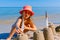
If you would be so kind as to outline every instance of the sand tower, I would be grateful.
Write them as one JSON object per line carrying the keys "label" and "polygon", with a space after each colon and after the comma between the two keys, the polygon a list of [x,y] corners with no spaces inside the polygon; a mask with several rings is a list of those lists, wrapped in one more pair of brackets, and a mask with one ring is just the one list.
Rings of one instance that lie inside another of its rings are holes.
{"label": "sand tower", "polygon": [[51,28],[44,28],[44,33],[43,31],[45,39],[46,40],[54,40],[54,36],[52,31]]}
{"label": "sand tower", "polygon": [[17,40],[28,40],[28,38],[27,34],[18,34],[17,36]]}
{"label": "sand tower", "polygon": [[52,29],[53,34],[56,35],[55,27],[53,23],[50,22],[48,27]]}
{"label": "sand tower", "polygon": [[33,36],[33,40],[46,40],[44,38],[43,31],[38,30],[40,31],[36,30],[38,31],[34,32]]}

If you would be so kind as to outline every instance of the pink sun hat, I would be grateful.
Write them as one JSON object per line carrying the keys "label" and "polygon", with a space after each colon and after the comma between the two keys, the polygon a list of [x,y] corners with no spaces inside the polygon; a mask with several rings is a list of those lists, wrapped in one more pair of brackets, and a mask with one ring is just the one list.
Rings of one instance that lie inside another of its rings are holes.
{"label": "pink sun hat", "polygon": [[32,17],[34,14],[33,10],[32,12],[32,7],[27,5],[28,6],[24,6],[23,8],[24,9],[20,11],[20,15],[21,14],[25,11],[28,11],[31,15]]}

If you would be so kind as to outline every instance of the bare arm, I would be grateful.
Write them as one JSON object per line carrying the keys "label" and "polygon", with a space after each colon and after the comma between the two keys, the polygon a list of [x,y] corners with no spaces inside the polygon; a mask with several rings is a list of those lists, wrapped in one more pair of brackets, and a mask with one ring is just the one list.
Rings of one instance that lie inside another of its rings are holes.
{"label": "bare arm", "polygon": [[33,22],[32,21],[31,19],[30,21],[30,25],[29,23],[30,27],[26,27],[26,29],[33,30],[33,31],[37,30],[37,29]]}
{"label": "bare arm", "polygon": [[20,29],[21,25],[20,26],[22,19],[20,17],[18,20],[17,18],[16,25],[17,33],[21,32],[22,33],[23,32],[21,28]]}
{"label": "bare arm", "polygon": [[17,19],[16,23],[16,27],[20,28],[21,20],[22,19]]}

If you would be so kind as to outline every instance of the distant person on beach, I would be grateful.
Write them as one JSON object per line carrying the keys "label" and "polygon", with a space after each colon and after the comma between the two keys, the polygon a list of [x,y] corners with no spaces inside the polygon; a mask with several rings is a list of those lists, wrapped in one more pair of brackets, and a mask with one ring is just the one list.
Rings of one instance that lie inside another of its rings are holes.
{"label": "distant person on beach", "polygon": [[[32,7],[30,6],[25,6],[24,5],[23,10],[20,11],[21,16],[19,17],[18,18],[14,25],[12,25],[12,27],[9,37],[8,36],[7,40],[11,40],[11,39],[15,33],[19,34],[28,32],[29,31],[33,31],[33,32],[37,30],[36,26],[34,24],[31,19],[31,16],[35,15],[34,14],[33,10],[32,12]],[[24,31],[22,28],[22,24],[24,18]],[[23,30],[23,31],[22,32],[22,30]]]}

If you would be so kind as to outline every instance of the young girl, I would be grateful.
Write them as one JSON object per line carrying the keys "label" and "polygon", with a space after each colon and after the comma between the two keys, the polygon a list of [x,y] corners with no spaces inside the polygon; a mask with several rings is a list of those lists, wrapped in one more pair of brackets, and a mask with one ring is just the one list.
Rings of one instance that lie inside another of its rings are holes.
{"label": "young girl", "polygon": [[[8,38],[7,39],[7,40],[11,40],[12,36],[16,33],[21,33],[19,34],[24,33],[25,33],[29,31],[36,31],[36,27],[33,23],[31,19],[31,16],[35,15],[34,14],[33,10],[32,12],[32,7],[30,6],[25,6],[24,5],[23,10],[20,11],[21,16],[20,16],[12,27],[12,29]],[[22,30],[22,22],[24,21],[24,30]],[[23,20],[23,19],[24,19],[25,20]]]}

